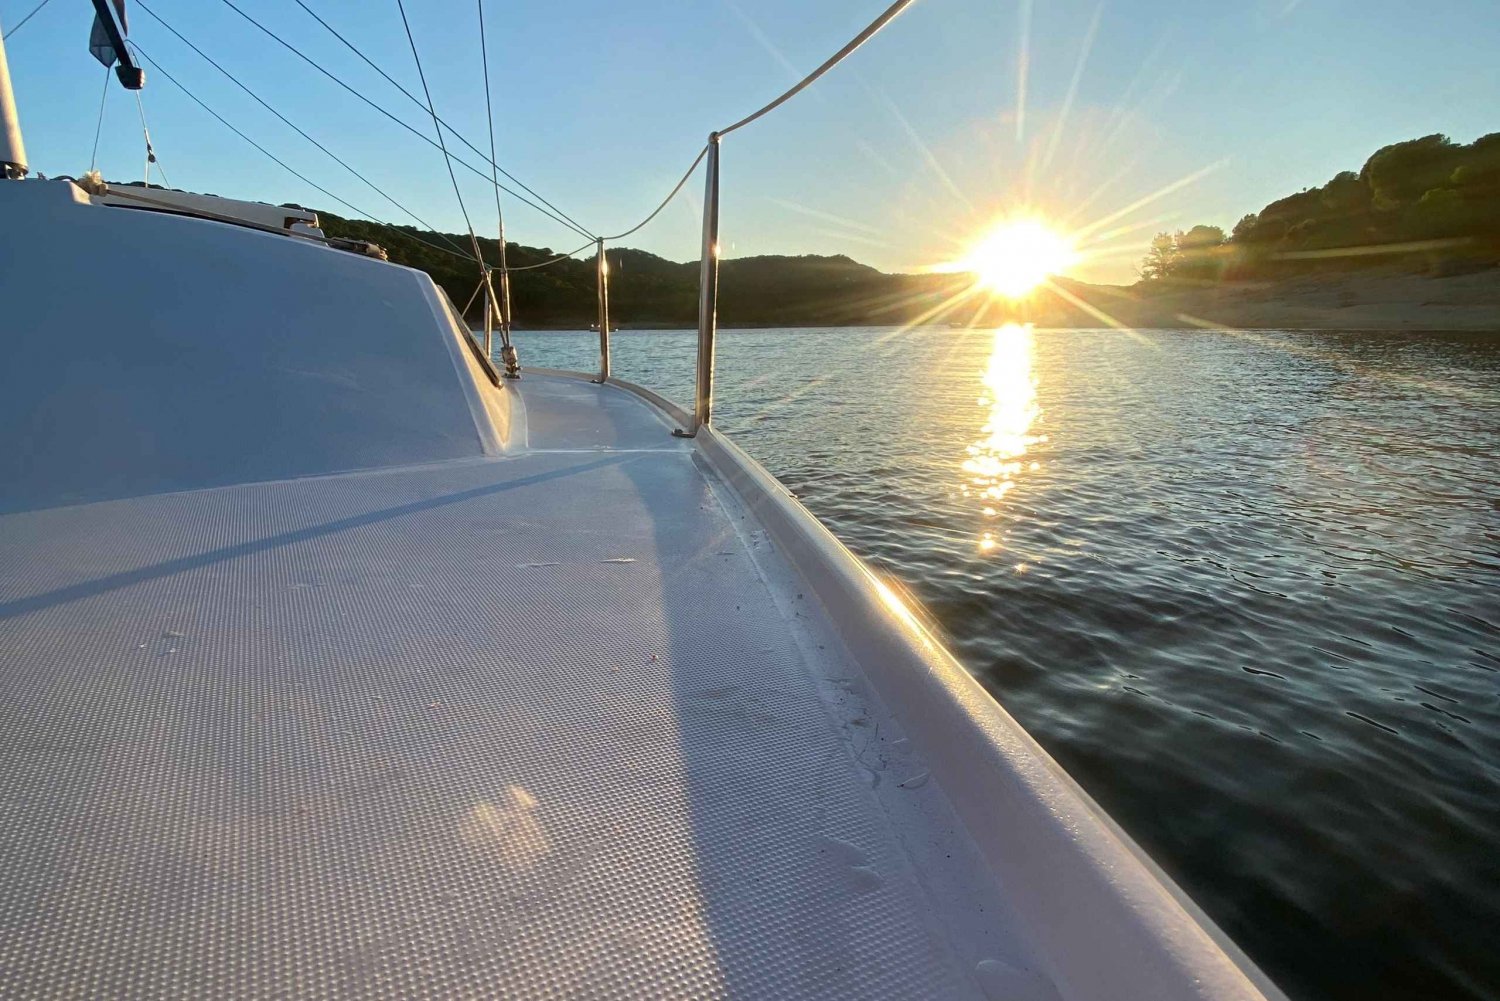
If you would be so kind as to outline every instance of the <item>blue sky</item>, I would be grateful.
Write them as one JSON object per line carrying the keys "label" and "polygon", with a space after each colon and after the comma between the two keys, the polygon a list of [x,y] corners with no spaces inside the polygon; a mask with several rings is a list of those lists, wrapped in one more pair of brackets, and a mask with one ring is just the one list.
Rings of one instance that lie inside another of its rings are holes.
{"label": "blue sky", "polygon": [[[953,260],[994,219],[1025,208],[1107,237],[1076,275],[1124,282],[1154,230],[1204,222],[1226,226],[1272,199],[1357,167],[1382,144],[1437,131],[1464,142],[1500,128],[1500,20],[1493,0],[1222,0],[1188,3],[1135,0],[918,0],[914,7],[813,89],[724,142],[723,244],[727,255],[841,253],[891,271]],[[501,164],[597,233],[634,226],[676,181],[709,132],[758,107],[834,51],[884,7],[884,0],[733,0],[510,2],[486,2]],[[290,118],[430,223],[457,231],[463,224],[439,154],[299,62],[217,0],[148,0],[150,7]],[[92,7],[84,0],[53,0],[6,44],[32,166],[46,173],[80,173],[88,167],[104,70],[85,52]],[[174,187],[338,209],[208,117],[165,79],[150,71],[144,104],[160,160]],[[209,105],[314,181],[387,221],[411,220],[267,113],[132,3],[130,37]],[[487,147],[474,0],[407,0],[438,111],[480,147]],[[426,135],[423,114],[289,0],[238,0],[243,8]],[[415,93],[421,93],[394,0],[304,0]],[[142,135],[132,97],[115,86],[108,99],[98,166],[112,179],[139,179]],[[697,257],[700,181],[628,244],[680,261]],[[507,199],[509,238],[569,250],[583,240]],[[494,201],[482,181],[460,178],[476,227],[493,234]],[[13,26],[35,0],[0,0],[0,25]]]}

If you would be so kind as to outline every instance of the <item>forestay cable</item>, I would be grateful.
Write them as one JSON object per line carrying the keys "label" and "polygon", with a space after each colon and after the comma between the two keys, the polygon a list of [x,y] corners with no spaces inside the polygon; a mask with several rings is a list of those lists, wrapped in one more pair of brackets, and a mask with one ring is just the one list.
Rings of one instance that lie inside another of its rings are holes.
{"label": "forestay cable", "polygon": [[104,80],[104,86],[101,98],[96,126],[96,131],[91,155],[90,172],[95,172],[97,165],[97,156],[102,130],[102,125],[111,78],[111,67],[105,67]]}
{"label": "forestay cable", "polygon": [[170,187],[169,180],[155,153],[146,119],[140,90],[135,90],[135,96],[142,127],[146,158],[144,173],[145,186],[150,187],[150,166],[155,165],[162,178],[163,186]]}
{"label": "forestay cable", "polygon": [[[437,143],[407,123],[331,72],[251,16],[230,0],[220,0],[229,8],[293,54],[356,98],[435,149],[441,149]],[[588,231],[530,200],[502,184],[501,189],[536,211],[580,235],[593,236]],[[452,156],[453,160],[486,181],[491,180],[484,173],[460,157]]]}
{"label": "forestay cable", "polygon": [[18,22],[0,37],[0,41],[7,40],[24,26],[30,19],[50,2],[50,0],[42,0],[35,7]]}
{"label": "forestay cable", "polygon": [[252,90],[234,74],[226,69],[152,10],[143,0],[137,0],[137,5],[178,39],[274,116],[373,190],[391,204],[424,227],[464,257],[470,256],[429,223],[420,217],[273,107]]}
{"label": "forestay cable", "polygon": [[385,227],[436,250],[471,261],[476,259],[468,254],[441,246],[416,236],[407,230],[384,221],[334,194],[290,166],[216,112],[142,50],[138,44],[131,42],[136,53],[197,105],[227,128],[293,176],[370,222]]}
{"label": "forestay cable", "polygon": [[486,109],[494,194],[497,217],[498,241],[498,251],[501,279],[500,312],[499,321],[503,345],[510,345],[511,299],[504,222],[498,181],[493,172],[498,169],[495,153],[495,135],[488,61],[483,0],[477,0]]}
{"label": "forestay cable", "polygon": [[483,266],[483,261],[478,242],[452,166],[452,159],[447,150],[442,135],[442,130],[437,118],[416,45],[405,13],[403,0],[396,0],[411,50],[427,101],[428,109],[434,123],[439,147],[443,154],[446,168],[470,237],[475,260]]}
{"label": "forestay cable", "polygon": [[[404,0],[396,0],[397,4],[432,120],[440,149],[443,154],[445,166],[468,231],[476,260],[480,268],[487,294],[488,307],[485,334],[487,347],[489,338],[488,316],[500,312],[489,276],[489,268],[484,262],[478,240],[460,190],[452,164],[452,160],[443,137],[443,132],[425,76],[419,54],[404,7]],[[518,378],[520,369],[516,351],[509,341],[507,333],[502,338],[502,358],[505,375],[509,378]]]}
{"label": "forestay cable", "polygon": [[[426,110],[421,100],[414,95],[301,0],[293,1],[354,54],[416,105]],[[575,226],[581,235],[592,235],[590,231],[497,163],[492,141],[489,159],[490,166]],[[484,159],[485,154],[445,120],[439,119],[442,127],[477,155]],[[482,1],[480,7],[480,31],[482,46],[484,39]]]}

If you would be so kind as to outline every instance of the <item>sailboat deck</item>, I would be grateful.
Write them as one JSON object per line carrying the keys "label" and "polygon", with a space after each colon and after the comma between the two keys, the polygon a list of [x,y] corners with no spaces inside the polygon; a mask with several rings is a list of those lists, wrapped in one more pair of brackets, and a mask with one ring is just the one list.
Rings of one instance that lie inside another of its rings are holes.
{"label": "sailboat deck", "polygon": [[986,997],[986,985],[1018,1001],[1056,997],[1007,930],[1006,908],[936,785],[860,678],[826,616],[728,488],[652,406],[622,390],[531,373],[521,384],[527,447],[510,455],[123,499],[0,516],[0,872],[0,994],[9,997]]}

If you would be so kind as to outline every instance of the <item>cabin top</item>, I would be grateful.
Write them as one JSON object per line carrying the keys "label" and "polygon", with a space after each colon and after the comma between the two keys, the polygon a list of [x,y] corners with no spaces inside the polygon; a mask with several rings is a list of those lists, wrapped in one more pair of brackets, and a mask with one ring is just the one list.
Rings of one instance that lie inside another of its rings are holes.
{"label": "cabin top", "polygon": [[479,456],[503,451],[509,404],[443,293],[422,273],[335,248],[296,232],[317,221],[311,213],[274,209],[291,221],[283,233],[181,214],[192,205],[161,212],[107,195],[94,198],[69,181],[26,181],[1,185],[0,298],[5,304],[6,365],[0,369],[0,510],[17,510],[186,489]]}

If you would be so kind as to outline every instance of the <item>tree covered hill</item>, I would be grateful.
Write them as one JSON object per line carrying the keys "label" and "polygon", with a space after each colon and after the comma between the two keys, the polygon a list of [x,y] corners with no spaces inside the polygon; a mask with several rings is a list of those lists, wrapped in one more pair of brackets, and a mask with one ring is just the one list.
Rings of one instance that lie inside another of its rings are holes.
{"label": "tree covered hill", "polygon": [[[897,324],[917,319],[969,284],[967,275],[888,275],[844,256],[753,256],[721,262],[719,319],[725,326],[839,325]],[[637,249],[606,248],[610,274],[610,311],[613,322],[632,327],[683,327],[697,324],[699,262],[676,263]],[[519,327],[585,327],[596,321],[595,256],[591,255],[512,274],[513,311]],[[429,272],[459,307],[469,301],[479,280],[474,263],[426,245],[446,241],[467,248],[468,235],[436,234],[408,227],[394,228],[318,212],[328,235],[367,240],[383,245],[392,261]],[[550,260],[560,252],[507,242],[507,263],[513,269]],[[479,239],[485,260],[498,261],[497,240]],[[468,313],[477,319],[483,307],[476,303]]]}
{"label": "tree covered hill", "polygon": [[[1286,196],[1241,219],[1229,234],[1212,225],[1157,235],[1141,268],[1142,279],[1125,302],[1119,299],[1122,290],[1059,280],[1062,292],[1043,290],[1017,306],[998,298],[965,296],[974,278],[965,274],[886,274],[844,256],[768,256],[724,260],[720,268],[719,319],[724,326],[801,326],[878,325],[929,322],[994,323],[1016,318],[1085,326],[1099,323],[1097,311],[1078,307],[1078,300],[1127,313],[1145,300],[1186,288],[1230,286],[1249,281],[1282,281],[1320,275],[1396,272],[1448,275],[1486,269],[1500,264],[1500,132],[1462,145],[1438,134],[1390,145],[1375,152],[1358,171],[1342,171],[1323,185]],[[697,321],[699,262],[676,263],[640,250],[609,247],[611,320],[629,327],[692,327]],[[512,275],[514,311],[518,327],[588,327],[596,318],[594,255]],[[319,212],[328,235],[370,240],[385,247],[393,261],[428,271],[459,305],[469,302],[478,280],[473,262],[426,246],[446,240],[467,251],[468,236],[385,226]],[[509,243],[509,266],[519,269],[555,257],[558,251]],[[479,239],[485,260],[498,261],[496,240]],[[468,316],[476,320],[482,311],[477,301]]]}
{"label": "tree covered hill", "polygon": [[1500,263],[1500,133],[1493,133],[1463,145],[1437,134],[1389,145],[1373,153],[1358,172],[1342,171],[1323,185],[1286,196],[1241,219],[1228,236],[1217,226],[1195,226],[1185,232],[1156,234],[1140,272],[1147,283],[1174,279],[1200,282],[1276,278],[1397,265],[1438,275],[1482,269]]}

